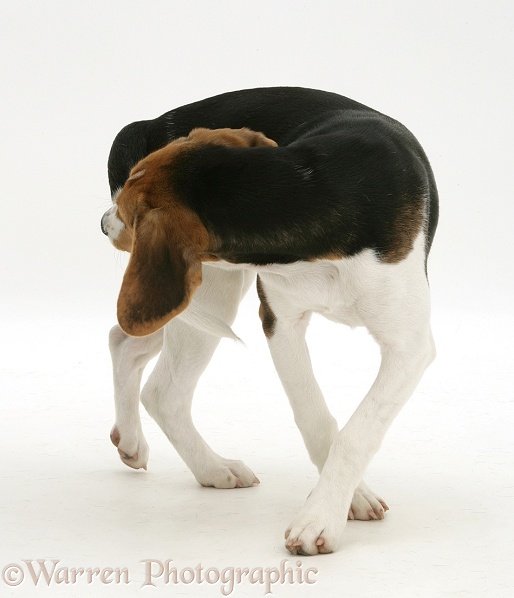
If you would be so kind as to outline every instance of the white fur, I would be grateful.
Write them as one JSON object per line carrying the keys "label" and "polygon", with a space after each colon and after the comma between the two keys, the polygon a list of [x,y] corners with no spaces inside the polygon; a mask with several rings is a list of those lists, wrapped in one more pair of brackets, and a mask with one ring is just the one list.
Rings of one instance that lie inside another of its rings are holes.
{"label": "white fur", "polygon": [[[294,553],[314,554],[319,551],[328,552],[336,549],[347,519],[342,516],[352,507],[352,496],[362,477],[371,458],[378,449],[387,429],[416,386],[423,372],[435,355],[429,320],[430,309],[428,287],[424,269],[424,235],[420,234],[410,255],[398,264],[382,264],[369,249],[354,258],[328,264],[324,262],[306,265],[304,274],[288,277],[280,273],[263,273],[261,277],[268,301],[277,318],[274,333],[268,341],[275,365],[292,406],[295,417],[312,460],[321,472],[319,481],[302,509],[288,527],[287,546]],[[305,331],[311,311],[319,311],[331,319],[352,325],[365,325],[381,347],[382,363],[374,384],[346,425],[339,432],[334,419],[329,413],[313,374],[305,341]]]}
{"label": "white fur", "polygon": [[103,229],[107,234],[111,242],[117,240],[119,236],[125,227],[124,223],[118,218],[117,211],[117,207],[115,204],[102,216],[102,225]]}
{"label": "white fur", "polygon": [[[151,335],[139,338],[127,336],[117,325],[112,329],[110,335],[110,345],[113,362],[116,415],[115,429],[119,432],[120,440],[118,446],[123,462],[134,468],[146,467],[148,456],[148,446],[142,432],[138,409],[140,385],[143,370],[150,359],[162,349],[160,357],[141,394],[141,401],[149,413],[157,422],[202,485],[226,488],[251,485],[256,482],[255,475],[240,461],[220,457],[205,443],[195,428],[191,418],[191,404],[197,381],[210,360],[221,338],[192,327],[177,317],[162,329]],[[235,317],[239,303],[255,278],[253,274],[241,270],[233,272],[221,272],[205,267],[203,275],[203,282],[195,294],[195,303],[205,307],[205,312],[212,313],[228,327]]]}
{"label": "white fur", "polygon": [[194,297],[187,309],[180,313],[177,318],[189,325],[198,330],[219,338],[228,338],[240,342],[242,342],[229,325],[219,318],[206,307],[204,308]]}
{"label": "white fur", "polygon": [[117,187],[113,192],[111,196],[111,199],[113,204],[116,203],[117,199],[121,192],[123,188],[124,187]]}
{"label": "white fur", "polygon": [[[407,258],[396,264],[383,264],[370,249],[351,258],[257,267],[215,262],[204,268],[204,279],[190,308],[153,335],[143,338],[130,338],[116,326],[111,332],[111,349],[113,360],[117,427],[120,439],[118,448],[124,462],[133,467],[147,467],[148,448],[142,432],[138,409],[139,387],[144,366],[163,346],[158,362],[141,394],[141,401],[168,437],[201,484],[220,488],[249,486],[259,481],[242,462],[220,457],[204,442],[191,420],[191,403],[196,384],[219,342],[205,321],[215,322],[212,327],[229,331],[240,301],[253,279],[255,269],[259,272],[268,303],[276,317],[274,334],[267,340],[274,363],[288,397],[311,459],[321,473],[318,483],[288,528],[286,545],[292,553],[312,554],[336,549],[347,518],[378,519],[384,516],[385,503],[367,487],[362,478],[370,460],[379,447],[387,429],[416,386],[423,372],[435,355],[429,321],[430,305],[424,266],[425,236],[421,233]],[[376,380],[347,424],[340,430],[328,409],[313,374],[305,338],[305,332],[312,312],[318,312],[332,320],[354,326],[365,325],[381,347],[382,361]]]}

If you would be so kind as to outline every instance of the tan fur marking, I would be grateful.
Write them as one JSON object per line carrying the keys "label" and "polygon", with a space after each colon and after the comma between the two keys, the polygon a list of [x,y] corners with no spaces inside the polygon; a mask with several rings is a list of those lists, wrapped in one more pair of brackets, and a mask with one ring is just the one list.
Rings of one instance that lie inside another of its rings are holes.
{"label": "tan fur marking", "polygon": [[406,258],[413,248],[413,243],[422,227],[424,208],[424,199],[420,197],[417,201],[407,200],[398,213],[398,216],[390,235],[394,238],[393,246],[388,252],[379,254],[381,261],[387,263],[396,263],[401,261]]}
{"label": "tan fur marking", "polygon": [[261,320],[264,333],[267,338],[271,338],[274,334],[276,319],[276,317],[269,304],[263,288],[262,282],[259,276],[257,276],[257,292],[260,300],[259,315]]}
{"label": "tan fur marking", "polygon": [[[397,210],[395,222],[391,228],[389,236],[391,240],[387,248],[376,248],[379,260],[384,263],[397,263],[406,258],[413,248],[414,242],[423,224],[425,204],[424,198],[420,196],[419,198],[409,199],[404,199],[404,205]],[[334,260],[339,260],[349,256],[343,252],[329,253],[306,261],[315,261],[319,259]]]}
{"label": "tan fur marking", "polygon": [[169,189],[163,170],[158,167],[174,157],[178,151],[176,147],[174,152],[163,152],[158,156],[151,155],[143,161],[146,176],[134,177],[127,182],[117,199],[118,214],[126,226],[115,243],[119,248],[131,251],[132,255],[124,277],[118,300],[118,319],[123,331],[135,336],[143,336],[158,330],[187,307],[195,290],[201,283],[201,257],[212,250],[211,237],[197,215],[177,200]]}
{"label": "tan fur marking", "polygon": [[219,129],[213,130],[202,128],[198,128],[192,130],[186,140],[200,145],[205,144],[213,144],[234,147],[276,147],[277,143],[267,137],[262,133],[251,130],[247,128],[235,129]]}
{"label": "tan fur marking", "polygon": [[156,331],[187,307],[197,287],[201,284],[202,276],[200,256],[208,249],[210,241],[208,232],[193,212],[180,205],[174,205],[173,208],[151,209],[139,216],[135,228],[131,259],[127,268],[118,300],[118,318],[121,328],[130,335],[143,336]]}
{"label": "tan fur marking", "polygon": [[256,132],[246,129],[233,130],[229,129],[195,129],[186,137],[178,139],[146,157],[133,168],[127,181],[117,198],[118,216],[125,226],[114,243],[120,249],[131,252],[131,258],[124,277],[118,300],[118,320],[123,330],[129,334],[139,336],[150,334],[163,326],[187,307],[196,288],[202,283],[201,261],[217,261],[216,251],[220,243],[207,230],[196,214],[181,203],[170,188],[168,177],[169,168],[181,153],[199,145],[212,144],[235,147],[277,146],[275,142]]}

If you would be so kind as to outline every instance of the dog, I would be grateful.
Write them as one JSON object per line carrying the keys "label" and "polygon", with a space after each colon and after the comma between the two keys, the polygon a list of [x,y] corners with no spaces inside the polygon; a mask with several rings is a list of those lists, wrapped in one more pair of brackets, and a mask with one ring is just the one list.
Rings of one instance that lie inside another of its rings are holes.
{"label": "dog", "polygon": [[[236,338],[231,327],[242,297],[256,278],[263,330],[275,365],[311,459],[320,472],[319,481],[286,530],[286,547],[291,553],[305,555],[330,553],[337,549],[347,519],[382,519],[388,506],[361,478],[391,423],[414,390],[423,373],[436,355],[430,324],[430,300],[426,266],[438,219],[438,193],[429,161],[415,137],[399,122],[338,94],[299,88],[266,88],[227,93],[174,110],[154,120],[133,123],[117,134],[107,164],[113,205],[102,217],[102,229],[116,248],[131,252],[118,299],[118,323],[109,334],[113,362],[116,420],[110,436],[126,466],[146,469],[149,451],[141,427],[138,405],[142,372],[149,359],[162,352],[141,394],[141,402],[171,441],[200,484],[220,488],[250,487],[260,482],[244,463],[218,456],[199,435],[190,417],[193,392],[221,337]],[[380,346],[381,364],[375,382],[342,430],[328,409],[313,374],[304,335],[313,311],[348,326],[365,326]]]}

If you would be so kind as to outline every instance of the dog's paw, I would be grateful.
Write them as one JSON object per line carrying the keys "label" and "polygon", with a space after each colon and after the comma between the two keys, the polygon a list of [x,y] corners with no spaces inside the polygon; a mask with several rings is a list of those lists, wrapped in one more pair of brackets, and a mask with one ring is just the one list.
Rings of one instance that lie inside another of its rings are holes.
{"label": "dog's paw", "polygon": [[385,513],[389,508],[383,499],[377,495],[363,482],[361,482],[354,493],[350,509],[348,515],[348,520],[379,520],[384,519]]}
{"label": "dog's paw", "polygon": [[110,435],[111,441],[118,450],[119,455],[123,463],[132,468],[137,469],[142,468],[146,470],[149,456],[149,447],[141,430],[133,431],[124,431],[120,432],[119,426],[115,425],[112,429]]}
{"label": "dog's paw", "polygon": [[195,474],[197,481],[202,485],[208,487],[213,487],[221,489],[240,488],[253,486],[261,483],[255,475],[242,461],[225,459],[220,458],[209,467],[205,467],[202,471]]}
{"label": "dog's paw", "polygon": [[324,513],[317,513],[308,509],[304,508],[293,521],[289,526],[285,534],[285,547],[294,555],[300,555],[307,556],[319,554],[327,554],[336,550],[345,525],[344,518]]}

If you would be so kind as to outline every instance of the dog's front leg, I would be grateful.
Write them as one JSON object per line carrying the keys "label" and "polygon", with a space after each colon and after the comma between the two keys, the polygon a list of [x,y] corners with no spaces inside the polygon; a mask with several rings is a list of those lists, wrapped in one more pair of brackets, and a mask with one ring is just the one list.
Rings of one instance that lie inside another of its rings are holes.
{"label": "dog's front leg", "polygon": [[145,365],[161,350],[163,339],[162,330],[146,337],[138,338],[127,336],[118,325],[111,329],[109,336],[109,343],[113,367],[113,376],[116,420],[111,432],[111,440],[118,449],[120,457],[125,464],[135,469],[147,467],[149,448],[143,434],[139,412],[139,402],[141,379]]}
{"label": "dog's front leg", "polygon": [[[179,319],[174,319],[164,328],[164,346],[158,361],[141,394],[142,403],[167,436],[201,485],[221,488],[247,487],[259,482],[253,472],[240,461],[223,458],[214,452],[203,439],[194,425],[191,415],[191,407],[194,391],[199,378],[209,362],[220,339],[193,328]],[[230,325],[234,320],[240,300],[253,280],[255,275],[244,271],[227,271],[211,268],[204,269],[204,281],[194,298],[218,318]]]}

